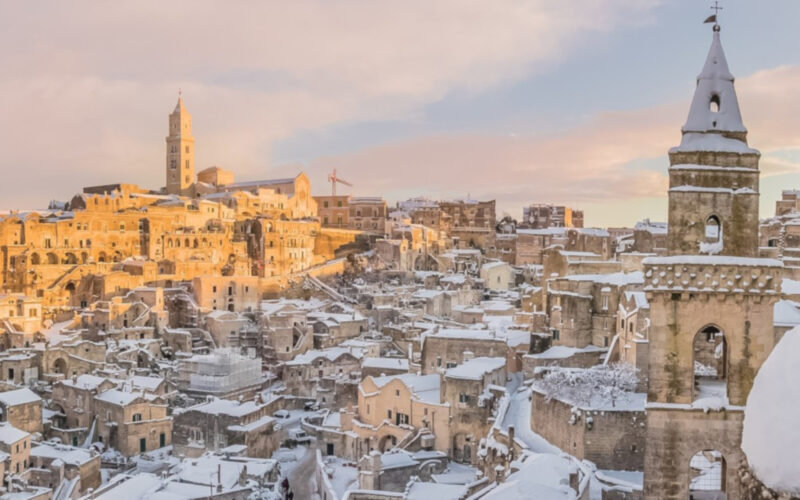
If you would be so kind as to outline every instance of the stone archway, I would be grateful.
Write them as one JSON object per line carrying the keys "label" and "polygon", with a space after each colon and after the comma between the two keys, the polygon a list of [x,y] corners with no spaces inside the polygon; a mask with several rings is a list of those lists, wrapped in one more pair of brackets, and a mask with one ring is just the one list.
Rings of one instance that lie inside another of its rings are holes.
{"label": "stone archway", "polygon": [[395,435],[387,434],[381,438],[378,445],[378,449],[381,453],[385,453],[395,447],[397,443],[397,439]]}
{"label": "stone archway", "polygon": [[52,368],[52,373],[58,374],[62,374],[66,375],[68,372],[68,365],[66,359],[63,357],[58,357],[53,361]]}
{"label": "stone archway", "polygon": [[694,375],[693,390],[693,400],[710,397],[717,397],[723,400],[727,398],[727,342],[721,329],[715,325],[708,325],[698,331],[693,340],[693,371]]}
{"label": "stone archway", "polygon": [[727,471],[726,461],[722,453],[716,450],[704,450],[695,454],[690,460],[689,465],[690,471],[689,498],[696,500],[723,500],[728,498],[725,492],[726,478]]}

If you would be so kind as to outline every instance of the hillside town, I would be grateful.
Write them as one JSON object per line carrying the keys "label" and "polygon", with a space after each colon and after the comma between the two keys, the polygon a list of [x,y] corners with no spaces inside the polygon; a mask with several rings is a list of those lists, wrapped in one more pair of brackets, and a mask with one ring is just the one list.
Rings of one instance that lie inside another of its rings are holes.
{"label": "hillside town", "polygon": [[612,228],[584,227],[584,210],[531,200],[518,219],[498,214],[495,200],[416,197],[389,204],[381,193],[341,194],[349,184],[333,171],[327,185],[315,185],[299,170],[279,179],[247,180],[220,166],[197,169],[189,99],[179,98],[167,121],[163,189],[124,183],[88,187],[39,211],[7,210],[0,215],[0,375],[0,499],[294,500],[738,499],[799,498],[796,416],[800,387],[795,362],[800,336],[800,191],[788,185],[770,218],[759,219],[759,151],[751,147],[716,22],[685,123],[674,123],[676,144],[669,151],[668,219]]}

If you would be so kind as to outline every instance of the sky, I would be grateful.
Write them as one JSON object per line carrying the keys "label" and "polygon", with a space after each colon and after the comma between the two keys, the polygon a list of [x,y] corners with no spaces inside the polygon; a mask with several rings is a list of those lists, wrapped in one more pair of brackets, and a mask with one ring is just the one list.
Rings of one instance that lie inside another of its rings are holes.
{"label": "sky", "polygon": [[[338,192],[385,197],[390,204],[411,197],[497,199],[498,214],[519,218],[525,203],[558,203],[584,210],[587,226],[629,226],[642,219],[666,220],[667,149],[678,144],[694,86],[711,42],[710,5],[706,0],[420,0],[256,1],[20,2],[0,1],[0,208],[41,209],[53,199],[66,201],[84,186],[124,182],[158,190],[164,183],[167,116],[174,108],[179,88],[193,119],[197,171],[215,164],[235,172],[238,181],[285,177],[306,171],[315,194],[331,193],[326,175],[333,169],[355,186]],[[721,33],[752,147],[762,150],[761,217],[770,216],[782,188],[800,188],[800,40],[795,29],[800,10],[798,0],[725,0],[720,15]]]}

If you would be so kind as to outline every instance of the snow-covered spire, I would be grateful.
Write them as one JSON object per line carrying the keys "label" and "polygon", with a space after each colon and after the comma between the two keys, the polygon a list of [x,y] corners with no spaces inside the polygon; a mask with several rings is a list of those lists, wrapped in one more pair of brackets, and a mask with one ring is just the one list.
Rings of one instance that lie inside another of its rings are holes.
{"label": "snow-covered spire", "polygon": [[729,132],[742,134],[747,131],[743,124],[734,86],[734,77],[730,71],[720,39],[720,26],[716,23],[713,28],[713,40],[704,66],[697,80],[697,86],[686,123],[683,128],[683,133],[700,133],[711,132],[722,133]]}

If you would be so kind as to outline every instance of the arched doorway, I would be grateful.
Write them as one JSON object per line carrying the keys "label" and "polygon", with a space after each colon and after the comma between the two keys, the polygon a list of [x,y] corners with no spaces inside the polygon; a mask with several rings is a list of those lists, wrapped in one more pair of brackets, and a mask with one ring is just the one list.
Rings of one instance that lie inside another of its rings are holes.
{"label": "arched doorway", "polygon": [[64,358],[59,357],[54,361],[53,366],[53,373],[58,374],[67,374],[67,364]]}
{"label": "arched doorway", "polygon": [[719,328],[713,325],[709,325],[700,330],[695,336],[693,344],[693,353],[694,357],[693,364],[694,377],[693,392],[693,400],[715,397],[725,401],[727,397],[727,346],[724,334]]}
{"label": "arched doorway", "polygon": [[690,471],[689,498],[695,500],[723,500],[728,498],[725,492],[726,474],[726,462],[722,453],[716,450],[705,450],[697,453],[691,458],[689,463]]}
{"label": "arched doorway", "polygon": [[397,443],[397,438],[392,435],[387,435],[380,439],[379,446],[379,452],[384,453],[395,447]]}

